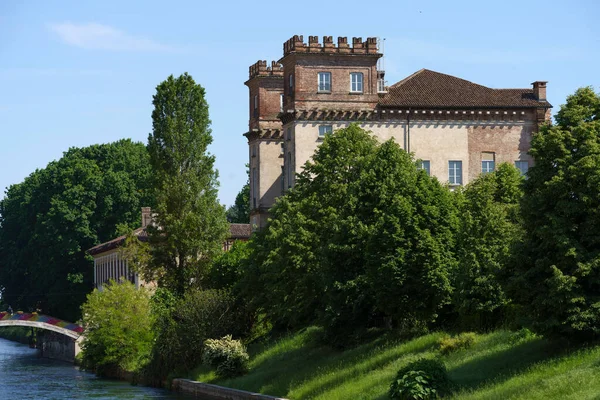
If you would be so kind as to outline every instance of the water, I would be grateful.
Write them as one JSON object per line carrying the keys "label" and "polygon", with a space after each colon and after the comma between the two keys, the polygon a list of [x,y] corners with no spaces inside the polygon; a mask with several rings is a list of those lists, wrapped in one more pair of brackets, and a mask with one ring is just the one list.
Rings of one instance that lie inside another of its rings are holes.
{"label": "water", "polygon": [[38,358],[36,350],[22,344],[0,339],[0,399],[18,400],[33,399],[180,399],[190,399],[190,397],[180,395],[164,390],[131,385],[125,382],[97,378],[94,374],[82,371],[70,363]]}

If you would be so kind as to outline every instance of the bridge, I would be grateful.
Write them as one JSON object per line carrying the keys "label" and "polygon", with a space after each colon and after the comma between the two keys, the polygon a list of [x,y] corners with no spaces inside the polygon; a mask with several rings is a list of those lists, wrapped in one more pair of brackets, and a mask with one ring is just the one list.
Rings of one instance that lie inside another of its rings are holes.
{"label": "bridge", "polygon": [[83,335],[83,327],[79,325],[41,314],[33,313],[24,313],[19,311],[19,312],[13,314],[6,312],[0,312],[0,327],[5,326],[21,326],[38,328],[53,331],[59,333],[77,340]]}
{"label": "bridge", "polygon": [[84,330],[82,326],[49,316],[35,313],[24,313],[20,311],[13,314],[5,312],[0,312],[0,328],[4,326],[19,326],[37,328],[58,333],[58,335],[52,333],[44,335],[40,338],[36,346],[40,352],[42,357],[57,359],[70,362],[74,362],[77,355],[80,351],[80,343],[84,338],[83,334]]}

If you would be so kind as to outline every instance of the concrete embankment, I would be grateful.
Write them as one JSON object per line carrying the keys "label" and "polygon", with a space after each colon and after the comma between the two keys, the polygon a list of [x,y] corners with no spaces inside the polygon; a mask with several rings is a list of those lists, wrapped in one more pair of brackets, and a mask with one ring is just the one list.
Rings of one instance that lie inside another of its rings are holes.
{"label": "concrete embankment", "polygon": [[256,393],[249,392],[241,390],[224,387],[186,379],[174,379],[172,383],[172,390],[197,396],[203,399],[210,400],[287,400],[287,399]]}

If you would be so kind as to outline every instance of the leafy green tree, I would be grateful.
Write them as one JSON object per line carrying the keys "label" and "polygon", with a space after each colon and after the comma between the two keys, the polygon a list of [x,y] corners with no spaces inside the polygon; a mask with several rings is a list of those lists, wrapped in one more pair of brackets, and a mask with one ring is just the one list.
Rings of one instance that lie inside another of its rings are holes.
{"label": "leafy green tree", "polygon": [[122,140],[115,143],[68,149],[60,160],[51,162],[43,169],[35,171],[21,183],[13,185],[7,190],[5,198],[0,201],[0,287],[2,298],[16,310],[21,309],[25,311],[38,309],[47,314],[73,321],[79,318],[81,305],[92,288],[93,278],[93,266],[91,257],[86,255],[85,250],[116,237],[118,225],[124,224],[130,228],[139,227],[139,214],[141,206],[153,206],[149,185],[150,177],[149,157],[144,145],[127,140]]}
{"label": "leafy green tree", "polygon": [[[226,213],[228,221],[232,223],[249,223],[250,219],[250,190],[249,177],[246,183],[237,195],[235,200],[234,205],[230,206]],[[247,172],[249,175],[249,172],[247,168]],[[245,166],[248,168],[248,164]]]}
{"label": "leafy green tree", "polygon": [[150,227],[151,259],[149,266],[150,275],[159,277],[159,284],[171,289],[181,296],[189,286],[200,282],[211,262],[221,251],[228,229],[224,208],[219,203],[217,197],[217,173],[214,169],[214,156],[207,153],[207,147],[212,141],[207,103],[205,99],[205,90],[186,73],[176,78],[171,76],[157,86],[156,93],[153,97],[154,110],[152,114],[153,130],[148,139],[148,149],[153,173],[156,202],[155,227]]}
{"label": "leafy green tree", "polygon": [[102,291],[95,290],[87,296],[87,301],[82,306],[83,324],[85,328],[85,339],[82,345],[82,362],[85,367],[95,370],[101,376],[115,367],[128,372],[140,372],[149,362],[154,340],[153,325],[153,317],[150,306],[150,292],[144,288],[137,289],[132,283],[124,280],[118,283],[112,281],[104,287]]}
{"label": "leafy green tree", "polygon": [[207,284],[212,288],[219,289],[230,289],[240,282],[243,275],[243,271],[248,262],[251,255],[247,242],[240,241],[236,241],[229,251],[224,252],[217,258],[216,258],[211,266]]}
{"label": "leafy green tree", "polygon": [[275,322],[292,325],[312,323],[317,319],[324,324],[332,338],[347,336],[354,331],[377,325],[385,318],[393,324],[405,326],[424,324],[436,319],[438,309],[449,301],[451,290],[449,274],[456,262],[451,252],[457,221],[455,208],[450,192],[423,171],[418,171],[414,160],[392,140],[378,145],[375,138],[355,124],[327,137],[298,176],[296,186],[280,199],[271,210],[272,219],[268,227],[252,243],[254,268],[250,268],[250,274],[259,277],[258,301]]}
{"label": "leafy green tree", "polygon": [[523,306],[531,320],[535,330],[542,333],[563,335],[580,339],[596,337],[600,334],[600,218],[600,96],[589,87],[577,90],[575,94],[568,97],[566,105],[562,106],[556,117],[557,126],[543,126],[532,140],[530,153],[535,159],[535,166],[530,168],[524,189],[525,193],[522,210],[525,227],[525,240],[515,263],[509,288],[515,301]]}
{"label": "leafy green tree", "polygon": [[453,304],[460,317],[460,321],[463,327],[484,329],[496,326],[501,322],[502,312],[509,301],[501,285],[501,279],[515,243],[522,239],[522,229],[518,214],[522,191],[523,179],[517,169],[512,165],[505,163],[498,166],[497,170],[492,173],[481,175],[467,186],[463,193],[456,194],[460,200],[460,227],[457,237],[457,248],[456,253],[458,261],[457,269],[453,276],[454,293]]}

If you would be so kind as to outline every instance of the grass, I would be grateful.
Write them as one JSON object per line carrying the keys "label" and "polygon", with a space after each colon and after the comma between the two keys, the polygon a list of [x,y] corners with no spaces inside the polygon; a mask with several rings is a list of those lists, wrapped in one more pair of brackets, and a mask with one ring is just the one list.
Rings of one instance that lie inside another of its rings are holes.
{"label": "grass", "polygon": [[274,342],[250,347],[251,360],[250,371],[246,376],[219,381],[211,370],[199,366],[188,378],[240,389],[285,397],[291,399],[387,399],[388,388],[398,369],[417,358],[426,357],[440,357],[447,367],[451,378],[457,385],[458,389],[453,399],[600,399],[600,346],[569,350],[526,332],[499,331],[476,335],[474,343],[469,348],[457,350],[446,355],[440,354],[438,342],[448,335],[441,333],[433,333],[405,341],[385,336],[355,348],[344,351],[338,351],[322,345],[319,339],[322,333],[319,328],[310,328]]}

